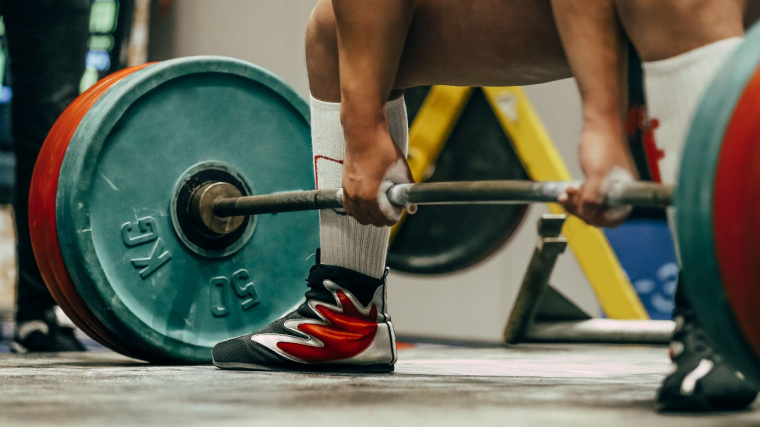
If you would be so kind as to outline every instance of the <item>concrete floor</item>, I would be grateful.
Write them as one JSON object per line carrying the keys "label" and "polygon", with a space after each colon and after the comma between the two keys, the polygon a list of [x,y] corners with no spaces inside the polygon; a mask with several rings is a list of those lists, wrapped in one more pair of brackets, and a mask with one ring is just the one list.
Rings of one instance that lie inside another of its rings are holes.
{"label": "concrete floor", "polygon": [[422,344],[401,350],[395,373],[366,375],[344,374],[306,374],[224,371],[211,366],[153,366],[106,351],[43,355],[0,354],[0,426],[53,425],[57,426],[194,425],[318,426],[322,425],[445,426],[475,425],[538,426],[750,426],[760,425],[760,405],[754,404],[755,411],[717,415],[656,415],[652,398],[669,367],[664,347],[577,345],[524,345],[513,347],[463,347]]}
{"label": "concrete floor", "polygon": [[6,206],[0,206],[0,323],[0,369],[0,426],[129,426],[180,425],[331,426],[451,426],[474,425],[525,426],[666,426],[670,427],[731,426],[760,426],[760,403],[754,404],[753,411],[718,415],[656,415],[653,400],[660,382],[670,368],[665,347],[566,345],[522,345],[514,347],[463,347],[422,344],[401,350],[397,369],[393,374],[358,375],[300,374],[223,371],[211,366],[154,366],[113,354],[82,334],[81,338],[91,352],[41,355],[16,355],[8,353],[13,327],[10,320],[15,276],[11,215]]}

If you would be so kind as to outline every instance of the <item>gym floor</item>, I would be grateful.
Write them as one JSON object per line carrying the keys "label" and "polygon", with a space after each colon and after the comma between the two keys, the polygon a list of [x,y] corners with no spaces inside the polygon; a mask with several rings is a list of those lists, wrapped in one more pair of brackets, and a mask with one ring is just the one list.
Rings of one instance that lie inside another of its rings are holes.
{"label": "gym floor", "polygon": [[[273,372],[223,371],[212,366],[154,366],[118,355],[87,341],[91,352],[29,355],[0,354],[0,426],[57,425],[98,426],[107,425],[338,425],[345,424],[397,426],[447,425],[574,426],[751,426],[760,425],[760,404],[755,404],[752,411],[714,415],[659,415],[654,410],[654,397],[659,384],[670,367],[665,347],[537,344],[508,347],[487,347],[422,344],[401,346],[395,372],[388,374],[316,374]],[[8,352],[7,341],[0,344],[1,352]],[[8,336],[12,325],[6,323],[4,336]]]}
{"label": "gym floor", "polygon": [[15,276],[11,215],[6,206],[0,210],[0,317],[5,319],[0,340],[0,426],[74,425],[78,426],[127,425],[338,425],[359,419],[358,425],[421,425],[600,426],[755,426],[760,425],[760,403],[755,403],[751,411],[714,415],[658,415],[654,409],[654,394],[670,368],[665,346],[556,345],[474,346],[423,344],[401,344],[395,373],[366,375],[346,374],[314,374],[226,371],[210,366],[154,366],[115,354],[82,335],[88,353],[18,355],[9,353],[9,339],[13,332],[9,309]]}

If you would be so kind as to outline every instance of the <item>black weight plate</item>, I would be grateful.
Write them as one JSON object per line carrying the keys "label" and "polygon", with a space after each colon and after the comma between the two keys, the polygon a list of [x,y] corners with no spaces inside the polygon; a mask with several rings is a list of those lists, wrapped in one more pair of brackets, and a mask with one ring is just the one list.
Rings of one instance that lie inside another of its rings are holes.
{"label": "black weight plate", "polygon": [[[389,249],[388,263],[391,268],[403,272],[417,274],[443,274],[458,271],[472,266],[485,259],[504,245],[518,228],[527,210],[526,205],[451,205],[447,206],[420,206],[417,213],[406,217]],[[435,170],[428,182],[441,181],[491,180],[528,180],[527,174],[481,90],[477,89],[473,93],[440,155],[435,165]],[[412,121],[428,89],[418,88],[407,92],[405,96]]]}

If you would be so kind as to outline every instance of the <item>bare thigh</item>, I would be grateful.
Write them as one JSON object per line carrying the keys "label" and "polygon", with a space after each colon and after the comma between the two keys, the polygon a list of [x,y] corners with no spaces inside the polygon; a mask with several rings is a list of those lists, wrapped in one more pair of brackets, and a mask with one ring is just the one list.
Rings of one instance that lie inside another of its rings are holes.
{"label": "bare thigh", "polygon": [[[663,2],[662,0],[616,0],[619,16],[628,36],[644,61],[654,61],[669,58],[725,38],[742,36],[744,23],[745,0],[671,0]],[[748,11],[748,20],[756,19],[757,7],[753,3]]]}
{"label": "bare thigh", "polygon": [[565,55],[548,0],[417,0],[415,13],[402,57],[397,78],[397,88],[406,88],[419,85],[438,84],[477,86],[501,86],[540,83],[572,76]]}
{"label": "bare thigh", "polygon": [[[399,67],[394,89],[401,90],[415,86],[438,84],[469,86],[504,86],[540,83],[570,77],[571,73],[555,24],[549,0],[416,0],[414,15]],[[307,33],[307,64],[312,94],[319,99],[338,102],[340,96],[336,29],[330,0],[321,0],[312,16]]]}

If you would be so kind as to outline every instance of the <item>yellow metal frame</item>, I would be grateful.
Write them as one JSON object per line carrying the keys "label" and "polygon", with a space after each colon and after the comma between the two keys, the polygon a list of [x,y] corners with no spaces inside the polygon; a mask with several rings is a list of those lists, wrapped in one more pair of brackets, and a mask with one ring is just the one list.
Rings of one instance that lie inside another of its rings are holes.
{"label": "yellow metal frame", "polygon": [[[427,94],[410,127],[407,160],[415,182],[422,182],[427,180],[433,172],[433,167],[469,99],[473,88],[467,87],[439,86],[432,86]],[[398,223],[392,227],[390,238],[392,242],[402,223],[405,218],[405,214]]]}
{"label": "yellow metal frame", "polygon": [[[575,217],[569,217],[564,226],[564,232],[573,253],[595,292],[602,307],[608,317],[619,319],[649,319],[648,315],[602,231],[587,225]],[[548,134],[523,91],[518,87],[484,88],[484,93],[503,129],[511,141],[529,176],[536,181],[571,180],[571,175]],[[472,90],[468,87],[433,86],[425,99],[410,128],[409,139],[409,165],[416,182],[425,181],[432,173],[432,168],[466,105]],[[547,204],[553,213],[563,213],[562,207],[556,204]],[[392,229],[392,239],[398,229],[398,225]]]}
{"label": "yellow metal frame", "polygon": [[[589,226],[576,217],[570,216],[565,223],[563,231],[575,257],[594,290],[601,305],[608,317],[618,319],[649,319],[648,315],[602,231],[597,228]],[[487,99],[512,143],[528,174],[535,181],[563,181],[573,179],[547,132],[521,88],[517,87],[483,88]],[[563,209],[558,204],[547,204],[552,213],[562,213]]]}

